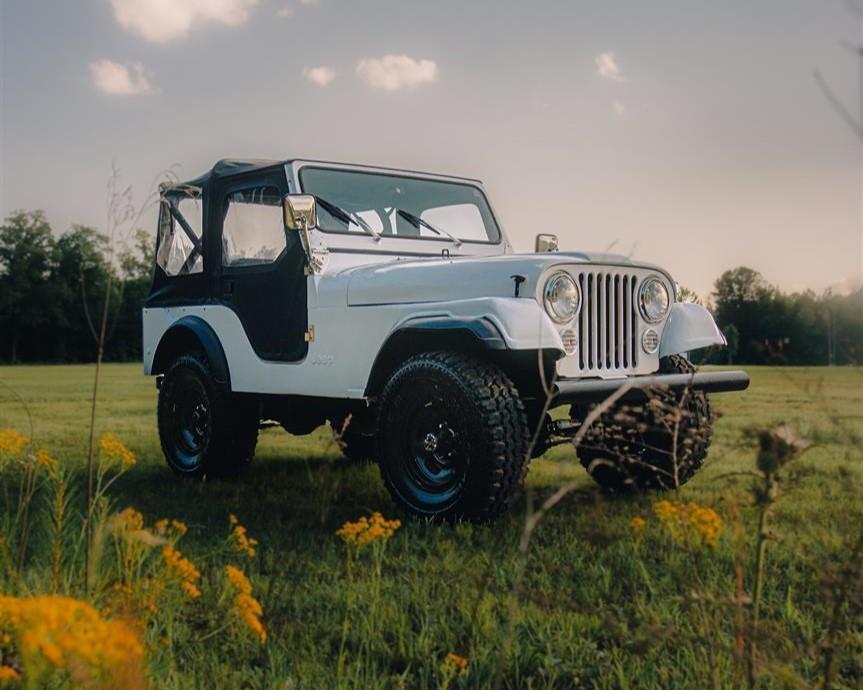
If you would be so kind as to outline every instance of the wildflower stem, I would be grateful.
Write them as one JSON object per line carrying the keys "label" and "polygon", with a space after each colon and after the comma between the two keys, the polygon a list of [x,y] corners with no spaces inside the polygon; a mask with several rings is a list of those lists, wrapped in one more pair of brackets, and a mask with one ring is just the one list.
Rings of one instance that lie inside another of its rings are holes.
{"label": "wildflower stem", "polygon": [[65,489],[65,478],[59,470],[54,479],[54,490],[53,509],[51,517],[52,538],[51,555],[52,593],[57,594],[60,587],[62,564],[63,542],[63,530],[65,519],[66,498]]}
{"label": "wildflower stem", "polygon": [[89,591],[91,584],[92,574],[91,561],[92,513],[94,501],[94,458],[95,426],[98,393],[109,307],[112,271],[108,271],[97,350],[97,356],[91,404],[87,462],[87,510],[85,518],[85,587]]}
{"label": "wildflower stem", "polygon": [[19,573],[23,572],[24,561],[26,553],[26,549],[29,538],[29,516],[30,508],[35,488],[35,462],[31,456],[28,460],[25,482],[26,488],[22,498],[23,502],[21,508],[22,512],[19,533],[18,568]]}
{"label": "wildflower stem", "polygon": [[195,642],[200,643],[204,642],[220,634],[229,628],[227,624],[210,631],[207,633],[196,638]]}

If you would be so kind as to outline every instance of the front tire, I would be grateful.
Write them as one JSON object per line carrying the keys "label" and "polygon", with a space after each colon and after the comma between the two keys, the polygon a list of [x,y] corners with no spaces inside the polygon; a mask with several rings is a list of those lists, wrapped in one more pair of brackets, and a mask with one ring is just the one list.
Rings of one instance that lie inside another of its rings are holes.
{"label": "front tire", "polygon": [[[704,463],[712,437],[712,415],[707,395],[700,391],[688,389],[681,392],[662,390],[650,391],[650,399],[641,404],[621,404],[604,411],[586,433],[577,451],[581,463],[596,482],[605,490],[612,493],[675,488],[689,481]],[[673,355],[660,360],[660,373],[695,373],[695,366],[682,356]]]}
{"label": "front tire", "polygon": [[194,353],[180,356],[169,367],[161,384],[158,401],[158,425],[162,449],[168,465],[176,475],[193,478],[236,476],[251,463],[256,445],[260,418],[257,401],[251,397],[221,391],[214,381],[205,355]]}
{"label": "front tire", "polygon": [[378,430],[378,459],[383,479],[394,501],[410,516],[438,520],[468,519],[478,521],[491,520],[509,509],[520,488],[527,468],[526,457],[529,433],[524,407],[513,384],[503,371],[490,363],[455,353],[433,352],[413,356],[392,375],[381,396]]}

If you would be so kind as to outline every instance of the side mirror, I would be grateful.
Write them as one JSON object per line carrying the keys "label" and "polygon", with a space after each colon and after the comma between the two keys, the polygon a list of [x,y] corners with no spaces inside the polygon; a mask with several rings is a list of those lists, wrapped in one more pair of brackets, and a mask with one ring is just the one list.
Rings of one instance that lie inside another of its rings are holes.
{"label": "side mirror", "polygon": [[290,230],[301,231],[305,231],[316,226],[317,222],[316,211],[316,201],[314,195],[294,194],[288,194],[283,197],[283,203],[284,223],[286,228]]}
{"label": "side mirror", "polygon": [[535,242],[535,253],[545,253],[558,251],[558,236],[551,234],[537,234]]}

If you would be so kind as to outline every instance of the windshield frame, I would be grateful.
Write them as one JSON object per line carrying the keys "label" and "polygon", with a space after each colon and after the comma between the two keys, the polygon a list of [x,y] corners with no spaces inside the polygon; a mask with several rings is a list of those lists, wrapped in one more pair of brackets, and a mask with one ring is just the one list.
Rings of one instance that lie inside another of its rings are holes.
{"label": "windshield frame", "polygon": [[[493,240],[458,239],[462,245],[475,245],[491,247],[507,244],[504,232],[485,191],[479,183],[475,180],[384,168],[312,162],[296,166],[295,171],[300,193],[314,194],[305,190],[303,179],[303,172],[308,169],[338,172],[349,172],[390,177],[457,185],[471,188],[481,195],[497,233],[497,239]],[[431,242],[454,246],[453,240],[445,236],[403,236],[382,233],[380,241]],[[363,237],[374,242],[376,240],[364,232],[360,233],[347,230],[334,230],[317,227],[316,230],[328,235],[347,237]]]}

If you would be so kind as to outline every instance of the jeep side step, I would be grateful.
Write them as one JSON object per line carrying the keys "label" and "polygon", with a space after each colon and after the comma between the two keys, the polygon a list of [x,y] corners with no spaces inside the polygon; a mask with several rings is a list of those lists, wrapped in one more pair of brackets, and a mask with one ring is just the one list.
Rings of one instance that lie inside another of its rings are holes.
{"label": "jeep side step", "polygon": [[558,380],[555,384],[554,404],[578,401],[598,401],[606,398],[625,385],[629,384],[630,388],[621,399],[630,399],[644,394],[645,390],[653,387],[675,390],[693,389],[708,392],[740,391],[748,388],[750,381],[749,374],[741,370],[728,371],[649,375],[612,379],[596,379]]}

